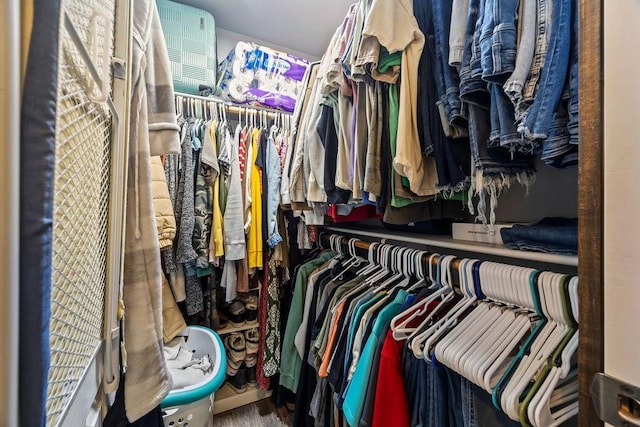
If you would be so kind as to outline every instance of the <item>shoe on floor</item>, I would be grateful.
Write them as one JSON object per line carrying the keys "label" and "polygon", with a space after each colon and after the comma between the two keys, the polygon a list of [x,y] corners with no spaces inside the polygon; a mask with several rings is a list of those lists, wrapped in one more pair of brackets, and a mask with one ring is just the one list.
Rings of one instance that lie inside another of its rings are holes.
{"label": "shoe on floor", "polygon": [[238,370],[236,375],[228,377],[227,382],[234,392],[238,394],[244,393],[247,389],[247,369],[243,364]]}

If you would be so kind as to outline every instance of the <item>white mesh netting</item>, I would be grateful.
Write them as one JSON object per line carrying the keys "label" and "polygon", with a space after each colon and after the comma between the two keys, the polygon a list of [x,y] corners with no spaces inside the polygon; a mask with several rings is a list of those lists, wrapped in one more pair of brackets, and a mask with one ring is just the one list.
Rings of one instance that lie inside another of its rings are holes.
{"label": "white mesh netting", "polygon": [[[72,39],[62,25],[59,56],[54,197],[52,280],[50,335],[51,355],[47,397],[47,425],[56,426],[101,340],[105,293],[108,230],[110,161],[112,136],[111,115],[106,106],[90,101],[86,93],[86,87],[97,93],[98,85],[93,81]],[[112,18],[115,13],[115,0],[64,0],[62,4],[63,11],[67,12],[88,51],[92,43],[102,46],[114,33],[113,25],[101,20],[97,33],[97,40],[92,40],[91,17],[98,8]],[[94,54],[92,58],[97,69],[102,70],[102,57]]]}

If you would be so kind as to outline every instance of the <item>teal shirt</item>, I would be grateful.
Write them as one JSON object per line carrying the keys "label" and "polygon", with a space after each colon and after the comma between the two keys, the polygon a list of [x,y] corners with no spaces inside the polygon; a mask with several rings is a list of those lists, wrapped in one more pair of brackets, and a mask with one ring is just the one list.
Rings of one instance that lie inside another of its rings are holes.
{"label": "teal shirt", "polygon": [[367,388],[369,375],[375,354],[375,350],[380,340],[384,338],[384,335],[391,319],[400,312],[405,300],[409,295],[406,291],[400,290],[393,301],[381,310],[376,319],[370,336],[367,341],[361,356],[359,360],[353,377],[346,390],[346,395],[343,407],[345,418],[350,426],[358,425],[362,414]]}
{"label": "teal shirt", "polygon": [[290,309],[282,345],[280,376],[280,384],[293,392],[297,391],[302,360],[295,346],[295,336],[303,318],[303,314],[308,278],[311,273],[327,261],[336,255],[335,252],[328,251],[318,257],[302,265],[298,270],[296,277],[294,290]]}
{"label": "teal shirt", "polygon": [[[362,317],[364,311],[360,310],[364,304],[366,304],[378,296],[372,292],[369,292],[361,297],[359,301],[357,302],[352,315],[350,318],[351,319],[348,327],[347,336],[347,351],[352,348],[354,334],[357,327],[356,325]],[[349,358],[345,358],[345,365],[347,362]],[[348,367],[345,368],[348,369]]]}
{"label": "teal shirt", "polygon": [[[384,294],[380,293],[374,295],[365,302],[363,303],[357,308],[349,327],[348,339],[347,350],[352,352],[355,336],[361,321],[363,317],[367,310],[377,303],[380,299],[384,297]],[[347,373],[350,366],[345,366]],[[345,359],[345,363],[349,362],[349,358]]]}
{"label": "teal shirt", "polygon": [[[321,362],[322,356],[327,346],[331,328],[331,322],[333,315],[332,309],[328,309],[322,327],[318,336],[313,344],[313,350],[315,357],[315,363],[318,368]],[[344,294],[350,291],[363,282],[365,278],[361,276],[357,276],[356,278],[340,286],[336,291],[329,304],[331,308],[335,307]]]}

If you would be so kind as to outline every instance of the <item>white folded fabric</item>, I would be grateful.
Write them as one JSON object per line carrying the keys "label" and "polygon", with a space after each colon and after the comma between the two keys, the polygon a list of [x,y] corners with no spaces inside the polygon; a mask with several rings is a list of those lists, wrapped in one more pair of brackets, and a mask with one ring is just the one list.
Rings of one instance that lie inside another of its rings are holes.
{"label": "white folded fabric", "polygon": [[207,355],[201,358],[194,358],[192,353],[187,347],[184,337],[176,337],[164,346],[164,353],[173,383],[173,390],[183,388],[201,383],[205,380],[212,367],[210,357]]}

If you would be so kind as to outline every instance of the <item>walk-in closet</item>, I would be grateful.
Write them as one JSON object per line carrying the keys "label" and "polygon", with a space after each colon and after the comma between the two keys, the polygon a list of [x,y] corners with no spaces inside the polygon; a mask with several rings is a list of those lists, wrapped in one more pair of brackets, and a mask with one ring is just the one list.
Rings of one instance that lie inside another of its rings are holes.
{"label": "walk-in closet", "polygon": [[638,180],[640,153],[635,135],[640,87],[633,48],[640,37],[640,3],[635,1],[535,0],[8,0],[0,4],[0,115],[0,331],[0,426],[208,427],[213,426],[378,427],[640,426],[640,376],[638,372],[640,292],[634,271],[640,243]]}

